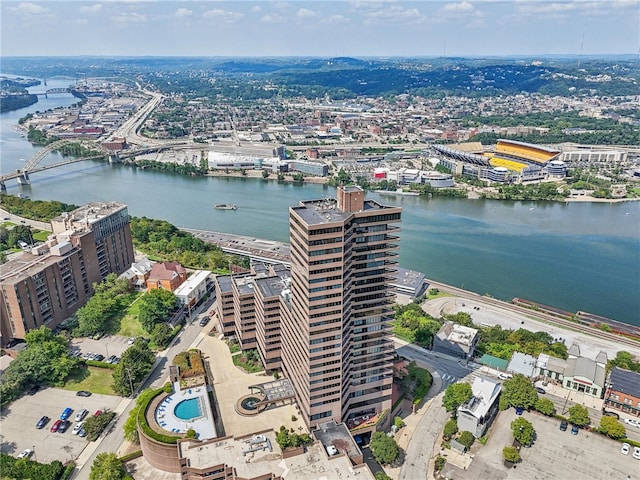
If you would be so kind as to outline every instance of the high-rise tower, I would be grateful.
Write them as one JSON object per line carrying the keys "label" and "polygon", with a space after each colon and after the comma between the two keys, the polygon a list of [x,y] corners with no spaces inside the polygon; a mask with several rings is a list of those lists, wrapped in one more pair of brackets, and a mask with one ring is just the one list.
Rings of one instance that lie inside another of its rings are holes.
{"label": "high-rise tower", "polygon": [[339,186],[336,198],[300,202],[299,206],[290,208],[291,276],[291,308],[284,309],[281,322],[282,334],[282,364],[295,389],[301,413],[309,427],[314,427],[330,418],[345,421],[351,418],[373,416],[391,407],[393,345],[390,339],[391,282],[395,278],[398,234],[401,211],[400,207],[388,207],[364,198],[364,191],[356,186]]}

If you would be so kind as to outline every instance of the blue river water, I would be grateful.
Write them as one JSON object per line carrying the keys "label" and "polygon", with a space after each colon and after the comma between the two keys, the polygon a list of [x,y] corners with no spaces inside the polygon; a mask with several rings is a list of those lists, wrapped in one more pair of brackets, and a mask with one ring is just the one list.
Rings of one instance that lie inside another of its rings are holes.
{"label": "blue river water", "polygon": [[[582,310],[640,326],[640,202],[597,203],[514,202],[444,198],[398,197],[368,193],[367,197],[384,203],[403,206],[400,258],[401,266],[423,272],[431,279],[505,300],[520,297],[574,312]],[[239,234],[288,242],[288,207],[301,200],[335,195],[335,188],[313,184],[301,185],[243,178],[190,177],[97,162],[84,162],[33,174],[29,186],[6,185],[10,194],[24,193],[33,199],[56,200],[79,205],[87,202],[116,200],[127,204],[132,215],[164,219],[178,226]],[[71,104],[76,101],[68,94],[52,96],[24,109],[0,115],[0,172],[5,173],[18,168],[38,151],[10,126],[27,113]],[[213,204],[233,203],[239,206],[237,211],[214,210]],[[48,88],[68,85],[69,80],[48,80]],[[53,153],[45,161],[52,162],[60,157]]]}

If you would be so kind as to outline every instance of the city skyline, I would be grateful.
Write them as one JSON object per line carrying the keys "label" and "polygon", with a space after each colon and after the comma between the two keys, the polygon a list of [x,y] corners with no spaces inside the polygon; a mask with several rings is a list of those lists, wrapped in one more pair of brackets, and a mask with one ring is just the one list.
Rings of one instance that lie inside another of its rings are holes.
{"label": "city skyline", "polygon": [[561,0],[553,2],[534,0],[502,1],[337,1],[323,2],[301,1],[162,1],[156,0],[92,1],[24,1],[6,0],[1,3],[2,56],[319,56],[323,57],[342,56],[364,57],[371,56],[515,56],[636,54],[639,48],[640,2],[633,0]]}

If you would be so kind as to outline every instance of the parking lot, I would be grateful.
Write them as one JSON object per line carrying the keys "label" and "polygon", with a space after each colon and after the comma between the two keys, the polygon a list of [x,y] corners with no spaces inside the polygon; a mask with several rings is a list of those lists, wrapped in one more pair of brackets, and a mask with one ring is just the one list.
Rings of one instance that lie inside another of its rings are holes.
{"label": "parking lot", "polygon": [[464,470],[448,464],[444,468],[443,475],[461,480],[510,479],[539,479],[574,478],[582,480],[621,479],[640,479],[640,460],[633,459],[631,454],[625,455],[620,453],[621,443],[607,438],[601,435],[582,430],[576,436],[570,433],[570,428],[566,431],[559,431],[559,420],[528,412],[523,413],[523,417],[532,422],[537,434],[534,444],[529,448],[521,448],[522,461],[515,468],[507,469],[502,462],[502,449],[511,443],[513,439],[509,424],[517,417],[513,408],[499,414],[489,432],[489,439],[485,447],[476,442],[472,448],[472,452],[475,456],[468,469]]}
{"label": "parking lot", "polygon": [[[40,462],[47,463],[57,459],[63,462],[77,458],[81,451],[86,447],[88,440],[72,433],[76,413],[83,408],[87,409],[90,416],[97,410],[115,409],[122,399],[116,396],[94,394],[89,397],[77,397],[75,392],[54,388],[46,388],[39,391],[33,396],[26,395],[2,411],[1,424],[1,451],[15,456],[28,447],[36,452],[31,458]],[[66,407],[71,407],[73,412],[70,418],[72,422],[68,430],[64,433],[51,433],[50,428]],[[43,429],[36,429],[36,424],[43,415],[52,418]]]}
{"label": "parking lot", "polygon": [[106,335],[96,341],[90,338],[78,338],[72,340],[72,349],[75,350],[79,349],[83,353],[95,353],[103,355],[105,359],[112,355],[122,357],[122,353],[130,347],[128,343],[128,337],[110,335]]}

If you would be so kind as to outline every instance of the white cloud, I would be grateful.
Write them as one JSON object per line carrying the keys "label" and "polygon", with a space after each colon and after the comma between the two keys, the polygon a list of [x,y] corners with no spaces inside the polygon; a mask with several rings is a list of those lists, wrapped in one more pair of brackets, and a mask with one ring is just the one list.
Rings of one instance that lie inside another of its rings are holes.
{"label": "white cloud", "polygon": [[103,6],[101,5],[103,4],[93,4],[95,5],[85,6],[81,6],[80,9],[81,12],[90,13],[97,13],[101,11]]}
{"label": "white cloud", "polygon": [[311,18],[316,16],[316,12],[313,11],[305,8],[300,8],[296,13],[296,17],[303,18]]}
{"label": "white cloud", "polygon": [[30,15],[38,15],[43,14],[49,12],[49,9],[40,5],[28,2],[23,2],[16,6],[11,9],[19,14]]}
{"label": "white cloud", "polygon": [[191,15],[192,15],[193,11],[185,8],[180,8],[176,10],[177,11],[173,14],[177,17],[187,17]]}
{"label": "white cloud", "polygon": [[114,23],[121,24],[135,24],[146,23],[148,19],[146,15],[133,12],[134,13],[124,13],[124,12],[119,15],[110,17]]}
{"label": "white cloud", "polygon": [[452,3],[444,5],[442,8],[443,11],[454,12],[469,12],[475,10],[472,4],[465,1],[460,3]]}
{"label": "white cloud", "polygon": [[264,23],[284,23],[285,19],[282,17],[278,15],[267,14],[262,17],[261,17],[260,21]]}
{"label": "white cloud", "polygon": [[326,22],[336,24],[340,24],[349,23],[350,19],[349,18],[339,14],[337,14],[329,17],[326,21]]}
{"label": "white cloud", "polygon": [[89,23],[87,19],[83,18],[81,19],[77,19],[75,20],[75,24],[80,25],[85,25]]}
{"label": "white cloud", "polygon": [[225,23],[235,23],[243,17],[243,13],[235,12],[218,8],[205,11],[203,15],[206,18],[212,18],[221,21]]}
{"label": "white cloud", "polygon": [[253,13],[257,13],[261,11],[262,10],[261,7],[256,5],[251,8],[251,12]]}
{"label": "white cloud", "polygon": [[365,13],[366,20],[365,21],[366,24],[392,23],[404,22],[415,23],[425,20],[425,16],[416,8],[405,8],[399,5],[391,5]]}

